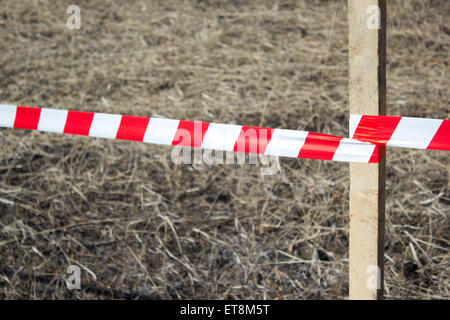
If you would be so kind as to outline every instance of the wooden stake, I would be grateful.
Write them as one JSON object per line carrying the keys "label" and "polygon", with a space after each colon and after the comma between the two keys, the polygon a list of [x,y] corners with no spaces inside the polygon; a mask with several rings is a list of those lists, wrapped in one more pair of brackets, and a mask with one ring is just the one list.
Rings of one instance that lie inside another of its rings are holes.
{"label": "wooden stake", "polygon": [[[368,164],[350,163],[350,188],[349,283],[349,299],[383,299],[384,265],[384,230],[385,198],[385,160],[377,164]],[[349,44],[349,99],[350,113],[356,114],[383,115],[386,111],[386,0],[348,0]],[[380,156],[385,153],[385,148],[380,148]],[[378,28],[373,24],[379,22]]]}

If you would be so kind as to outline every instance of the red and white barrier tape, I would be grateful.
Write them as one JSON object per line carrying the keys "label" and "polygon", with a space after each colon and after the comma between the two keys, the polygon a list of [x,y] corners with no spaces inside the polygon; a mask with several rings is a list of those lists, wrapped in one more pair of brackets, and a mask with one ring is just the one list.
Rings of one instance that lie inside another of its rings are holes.
{"label": "red and white barrier tape", "polygon": [[444,150],[450,151],[450,120],[444,120],[406,117],[384,116],[358,115],[350,115],[350,138],[372,143],[390,146],[399,147],[421,149]]}
{"label": "red and white barrier tape", "polygon": [[87,112],[73,111],[5,105],[0,105],[0,127],[6,127],[28,129],[51,132],[84,135],[93,137],[140,141],[150,143],[228,151],[232,151],[299,158],[304,158],[339,161],[374,163],[378,162],[378,148],[375,144],[329,135],[303,131],[253,127],[237,125],[143,117]]}

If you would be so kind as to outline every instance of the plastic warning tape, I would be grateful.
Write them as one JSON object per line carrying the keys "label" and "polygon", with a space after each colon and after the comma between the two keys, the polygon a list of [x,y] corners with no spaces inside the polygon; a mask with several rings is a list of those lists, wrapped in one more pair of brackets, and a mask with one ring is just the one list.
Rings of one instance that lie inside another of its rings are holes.
{"label": "plastic warning tape", "polygon": [[8,127],[69,134],[83,135],[92,137],[140,141],[148,143],[249,153],[298,158],[303,158],[340,161],[374,163],[378,162],[378,145],[342,137],[304,131],[264,128],[238,125],[178,120],[99,113],[74,111],[6,105],[0,105],[0,127]]}
{"label": "plastic warning tape", "polygon": [[446,120],[406,117],[386,116],[359,115],[350,115],[350,138],[372,143],[397,147],[421,149],[444,150],[450,151],[450,120]]}

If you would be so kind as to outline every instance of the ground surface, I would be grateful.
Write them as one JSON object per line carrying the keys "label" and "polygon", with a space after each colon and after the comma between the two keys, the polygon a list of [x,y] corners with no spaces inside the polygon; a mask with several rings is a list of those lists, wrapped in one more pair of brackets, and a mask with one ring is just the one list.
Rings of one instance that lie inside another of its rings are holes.
{"label": "ground surface", "polygon": [[[348,293],[348,164],[309,160],[281,159],[282,174],[262,177],[259,165],[176,165],[170,160],[171,148],[143,144],[7,129],[0,129],[0,298],[75,298],[314,299],[346,298]],[[306,130],[348,136],[346,1],[174,1],[73,1],[81,7],[81,30],[66,29],[68,1],[46,1],[4,0],[0,8],[0,103],[229,123]],[[386,295],[387,299],[420,298],[449,298],[449,225],[450,200],[449,152],[389,149],[387,157],[386,262]],[[444,0],[414,1],[393,0],[389,2],[388,35],[388,114],[449,119],[449,2]],[[70,291],[65,287],[66,269],[71,264],[82,266],[82,290]]]}

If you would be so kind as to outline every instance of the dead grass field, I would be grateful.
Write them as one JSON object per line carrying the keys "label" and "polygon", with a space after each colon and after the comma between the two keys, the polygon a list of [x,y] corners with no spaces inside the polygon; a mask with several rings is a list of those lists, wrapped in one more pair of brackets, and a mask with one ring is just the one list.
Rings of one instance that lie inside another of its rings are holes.
{"label": "dead grass field", "polygon": [[[310,160],[280,159],[282,172],[273,176],[260,176],[260,165],[174,165],[170,159],[171,147],[7,129],[0,129],[0,299],[117,299],[345,299],[348,294],[348,202],[349,164]],[[79,1],[3,0],[0,9],[0,103],[239,124],[304,130],[348,136],[347,1],[249,1],[225,0]],[[387,149],[386,255],[386,299],[450,299],[449,215],[450,211],[449,152]],[[449,88],[450,4],[446,0],[393,0],[388,3],[388,114],[449,119]],[[82,290],[69,291],[65,286],[66,268],[71,264],[82,266]],[[66,29],[66,7],[72,3],[81,6],[81,30]]]}

